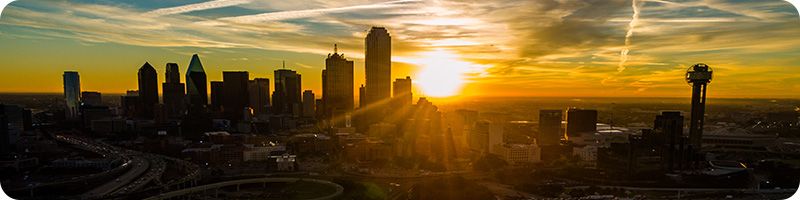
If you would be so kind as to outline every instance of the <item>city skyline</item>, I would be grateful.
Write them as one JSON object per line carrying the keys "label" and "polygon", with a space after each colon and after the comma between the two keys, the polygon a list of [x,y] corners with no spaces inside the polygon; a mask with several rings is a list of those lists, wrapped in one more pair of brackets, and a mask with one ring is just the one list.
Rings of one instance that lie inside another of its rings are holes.
{"label": "city skyline", "polygon": [[[196,53],[203,57],[208,81],[222,81],[222,71],[248,71],[252,77],[272,77],[284,59],[289,68],[309,77],[320,77],[331,44],[338,44],[341,52],[354,61],[354,86],[364,84],[364,37],[371,26],[385,26],[392,35],[392,79],[409,76],[414,80],[414,93],[418,96],[467,96],[690,97],[686,84],[680,77],[691,64],[702,62],[714,67],[721,75],[714,78],[708,98],[796,98],[800,87],[800,77],[791,71],[798,67],[799,40],[791,35],[800,28],[796,12],[790,4],[782,1],[754,2],[707,1],[672,2],[668,1],[643,1],[632,6],[630,1],[587,2],[571,4],[548,2],[497,3],[493,8],[491,3],[403,1],[379,2],[323,2],[307,5],[296,5],[243,1],[219,1],[229,3],[187,2],[124,4],[74,2],[45,3],[18,0],[5,8],[0,22],[0,42],[7,44],[0,48],[7,72],[0,83],[6,86],[0,92],[31,92],[58,93],[63,91],[59,78],[63,71],[79,71],[83,77],[81,90],[111,94],[120,94],[136,88],[136,77],[128,75],[147,61],[162,75],[164,63],[177,63],[183,69],[188,66],[187,57]],[[303,88],[322,95],[321,79],[303,79]],[[22,60],[42,53],[53,59]],[[540,24],[525,23],[522,19],[539,18]],[[15,84],[20,78],[33,79],[29,84]],[[639,8],[638,20],[633,20],[633,7]],[[597,5],[605,8],[602,13],[591,12]],[[189,30],[198,31],[190,37],[184,37]],[[265,34],[253,34],[266,29],[272,30]],[[164,77],[158,76],[158,83],[164,82]],[[116,25],[121,30],[108,30]],[[524,11],[515,7],[533,8]]]}

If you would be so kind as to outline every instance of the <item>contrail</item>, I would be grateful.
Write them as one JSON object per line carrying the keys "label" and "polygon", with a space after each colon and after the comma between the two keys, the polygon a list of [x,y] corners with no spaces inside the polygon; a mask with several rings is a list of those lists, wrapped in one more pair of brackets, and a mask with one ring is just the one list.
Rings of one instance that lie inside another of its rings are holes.
{"label": "contrail", "polygon": [[372,4],[351,6],[334,8],[310,9],[302,10],[283,11],[241,16],[220,18],[219,21],[230,21],[240,23],[254,23],[272,21],[278,21],[291,19],[306,18],[332,13],[338,13],[356,10],[375,9],[398,7],[405,6],[410,3],[415,3],[423,1],[421,0],[398,0],[392,1]]}
{"label": "contrail", "polygon": [[620,61],[617,69],[618,73],[625,70],[625,64],[628,59],[628,54],[630,50],[631,40],[630,40],[633,35],[633,31],[639,20],[640,10],[644,2],[639,0],[632,0],[632,4],[633,12],[632,19],[628,26],[628,30],[625,37],[625,45],[620,53]]}
{"label": "contrail", "polygon": [[144,13],[147,15],[152,15],[159,16],[177,14],[185,13],[195,11],[212,9],[226,7],[248,3],[252,0],[215,0],[213,1],[209,1],[205,2],[174,7],[164,8],[158,9]]}

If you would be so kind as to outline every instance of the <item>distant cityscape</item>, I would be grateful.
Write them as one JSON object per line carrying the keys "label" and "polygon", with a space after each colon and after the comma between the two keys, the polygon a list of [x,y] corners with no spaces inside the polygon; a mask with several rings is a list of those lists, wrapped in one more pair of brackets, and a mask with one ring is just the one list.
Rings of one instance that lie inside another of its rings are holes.
{"label": "distant cityscape", "polygon": [[248,71],[222,71],[222,80],[208,80],[200,54],[191,55],[181,83],[181,64],[166,62],[159,93],[159,64],[145,62],[138,70],[138,88],[118,97],[81,89],[80,71],[63,72],[63,95],[0,94],[0,147],[3,191],[17,199],[501,199],[696,199],[780,199],[794,195],[800,182],[800,100],[707,99],[705,94],[713,92],[713,67],[702,63],[692,65],[686,72],[687,92],[692,99],[620,98],[495,98],[476,98],[444,103],[412,94],[413,77],[392,76],[392,37],[385,27],[372,27],[365,36],[365,85],[355,86],[354,62],[338,51],[336,43],[326,58],[321,77],[305,77],[322,80],[322,94],[303,88],[301,74],[284,64],[275,68],[273,77],[252,77]]}

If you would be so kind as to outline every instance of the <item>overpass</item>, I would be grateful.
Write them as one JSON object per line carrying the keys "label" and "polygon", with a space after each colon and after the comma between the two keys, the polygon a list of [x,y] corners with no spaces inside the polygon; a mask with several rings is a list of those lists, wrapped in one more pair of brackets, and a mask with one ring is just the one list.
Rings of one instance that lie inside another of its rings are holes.
{"label": "overpass", "polygon": [[247,179],[228,181],[209,184],[160,194],[152,197],[147,198],[144,200],[160,200],[176,198],[181,198],[190,194],[212,190],[216,191],[224,187],[235,186],[239,189],[240,185],[249,184],[283,183],[293,183],[299,181],[307,181],[326,185],[335,188],[335,192],[326,196],[309,199],[307,200],[326,200],[333,199],[343,193],[344,189],[341,185],[328,181],[316,179],[302,178],[255,178],[253,179]]}

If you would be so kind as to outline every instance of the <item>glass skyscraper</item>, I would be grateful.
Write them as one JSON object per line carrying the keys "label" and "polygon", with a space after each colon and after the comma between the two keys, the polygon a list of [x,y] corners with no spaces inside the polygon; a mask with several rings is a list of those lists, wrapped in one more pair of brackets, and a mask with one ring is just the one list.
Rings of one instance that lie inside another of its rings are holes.
{"label": "glass skyscraper", "polygon": [[80,78],[78,72],[74,71],[66,71],[63,75],[63,79],[64,93],[66,104],[66,109],[65,111],[67,119],[77,119],[79,114],[80,98],[81,89],[80,88]]}

